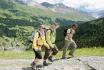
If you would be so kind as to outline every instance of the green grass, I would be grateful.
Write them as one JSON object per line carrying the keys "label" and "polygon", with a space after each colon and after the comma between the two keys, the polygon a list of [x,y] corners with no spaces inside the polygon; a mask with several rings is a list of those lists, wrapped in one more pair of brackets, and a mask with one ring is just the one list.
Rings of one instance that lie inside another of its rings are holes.
{"label": "green grass", "polygon": [[[34,57],[34,52],[32,51],[0,51],[0,59],[33,59]],[[76,49],[75,53],[75,57],[88,56],[104,56],[104,48],[83,48],[81,49]],[[58,51],[60,52],[54,57],[58,58],[61,58],[62,54],[62,51]],[[68,51],[67,54],[68,56]],[[44,54],[43,52],[42,55]]]}
{"label": "green grass", "polygon": [[34,54],[32,51],[0,51],[0,59],[29,59],[33,58]]}
{"label": "green grass", "polygon": [[[88,56],[104,56],[104,51],[103,53],[104,49],[104,48],[83,48],[81,49],[76,49],[74,54],[75,56],[75,57]],[[60,51],[56,56],[56,57],[60,57],[60,59],[62,55],[62,51]],[[67,50],[67,55],[66,56],[68,57],[69,50],[68,52]]]}
{"label": "green grass", "polygon": [[85,48],[81,49],[77,49],[75,53],[76,56],[104,56],[104,48]]}

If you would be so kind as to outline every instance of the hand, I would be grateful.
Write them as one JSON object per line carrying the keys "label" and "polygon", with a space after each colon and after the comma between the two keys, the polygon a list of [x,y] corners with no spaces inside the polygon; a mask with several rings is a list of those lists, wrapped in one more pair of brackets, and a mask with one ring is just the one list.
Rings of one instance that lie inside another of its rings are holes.
{"label": "hand", "polygon": [[50,50],[50,47],[45,47],[49,50]]}
{"label": "hand", "polygon": [[35,51],[41,51],[41,47],[37,47],[36,49],[35,47]]}
{"label": "hand", "polygon": [[41,47],[40,48],[39,46],[38,51],[41,51]]}
{"label": "hand", "polygon": [[54,44],[53,43],[50,47],[53,49],[54,48]]}

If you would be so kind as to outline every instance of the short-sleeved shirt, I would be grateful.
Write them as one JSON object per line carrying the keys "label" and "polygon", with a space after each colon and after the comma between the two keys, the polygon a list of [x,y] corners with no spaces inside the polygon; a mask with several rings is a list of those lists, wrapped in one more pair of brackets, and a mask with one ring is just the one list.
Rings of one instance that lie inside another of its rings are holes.
{"label": "short-sleeved shirt", "polygon": [[72,41],[73,39],[72,40],[74,33],[75,35],[75,30],[74,30],[71,28],[67,30],[67,34],[69,34],[69,36],[66,35],[65,40],[67,40]]}
{"label": "short-sleeved shirt", "polygon": [[49,45],[52,46],[53,43],[55,43],[56,35],[56,31],[51,32],[51,30],[48,30],[46,33],[46,40]]}
{"label": "short-sleeved shirt", "polygon": [[40,32],[38,30],[34,36],[33,44],[32,48],[34,49],[38,49],[36,48],[40,47],[46,42],[45,37],[45,33],[44,32]]}

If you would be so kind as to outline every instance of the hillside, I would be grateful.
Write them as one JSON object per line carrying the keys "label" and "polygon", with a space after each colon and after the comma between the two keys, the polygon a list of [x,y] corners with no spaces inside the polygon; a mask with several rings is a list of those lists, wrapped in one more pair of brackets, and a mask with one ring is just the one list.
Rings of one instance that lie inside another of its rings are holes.
{"label": "hillside", "polygon": [[94,47],[98,46],[99,47],[104,47],[104,18],[101,18],[99,19],[87,22],[83,24],[80,24],[79,26],[79,30],[77,31],[76,40],[80,48],[81,47],[92,47],[90,46]]}
{"label": "hillside", "polygon": [[[104,47],[104,18],[99,18],[101,19],[94,20],[79,24],[78,27],[78,29],[74,37],[75,42],[76,41],[79,48],[88,47]],[[63,40],[64,42],[64,33],[63,35],[65,28],[66,30],[67,26],[65,27],[61,26],[63,27],[60,27],[57,31],[57,35],[56,40],[57,38],[56,42],[59,47],[62,48],[64,43]],[[60,36],[61,34],[61,38]]]}
{"label": "hillside", "polygon": [[[30,1],[24,4],[24,3],[19,0],[1,0],[0,3],[0,7],[1,7],[0,11],[0,15],[3,17],[5,17],[4,13],[5,14],[7,14],[13,18],[23,19],[27,19],[27,20],[31,19],[32,21],[32,18],[30,17],[37,16],[45,16],[50,17],[54,19],[56,18],[60,18],[61,17],[62,18],[71,20],[76,21],[85,21],[93,19],[95,19],[87,14],[84,14],[76,10],[69,8],[64,9],[64,5],[63,4],[59,4],[53,5],[55,6],[51,9],[56,9],[60,11],[55,12],[48,8],[47,8],[40,4],[36,2],[30,0]],[[61,12],[63,11],[61,10],[66,11],[70,11],[68,13],[64,12],[66,13]]]}
{"label": "hillside", "polygon": [[[68,25],[75,22],[76,23],[80,23],[93,19],[93,18],[88,15],[88,16],[83,15],[83,12],[81,16],[81,12],[79,13],[78,11],[71,8],[65,6],[61,4],[60,3],[57,7],[57,3],[56,5],[52,5],[53,7],[53,8],[57,9],[57,12],[55,12],[51,10],[51,9],[44,6],[36,2],[33,3],[31,0],[28,2],[24,3],[24,1],[21,2],[20,0],[0,0],[0,41],[1,39],[0,46],[1,46],[0,49],[5,49],[5,47],[8,48],[6,47],[18,48],[22,47],[23,48],[25,44],[28,39],[28,36],[30,36],[32,32],[33,31],[37,29],[40,24],[41,23],[42,23],[47,26],[49,25],[51,21],[55,20],[56,21],[62,26]],[[64,12],[68,12],[66,13],[58,12],[59,11],[58,7],[59,8],[64,11],[65,7],[66,7],[66,11]],[[75,12],[69,13],[67,9],[72,10]],[[78,14],[75,14],[76,13]]]}
{"label": "hillside", "polygon": [[[85,20],[89,20],[90,19],[91,20],[95,18],[91,17],[92,16],[88,14],[75,9],[67,6],[62,3],[51,4],[46,2],[42,2],[44,3],[41,3],[41,5],[56,13],[58,13],[62,14],[66,16],[68,16],[72,18],[72,20],[75,19],[74,21],[79,19],[76,18],[79,18],[82,22],[85,18]],[[83,19],[82,20],[82,18],[83,18]]]}

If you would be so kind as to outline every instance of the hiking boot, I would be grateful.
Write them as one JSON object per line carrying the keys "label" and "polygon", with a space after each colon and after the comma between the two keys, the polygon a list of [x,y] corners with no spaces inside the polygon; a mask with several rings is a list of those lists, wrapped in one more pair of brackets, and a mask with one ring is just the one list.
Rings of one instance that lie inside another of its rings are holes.
{"label": "hiking boot", "polygon": [[32,68],[35,64],[36,65],[33,61],[31,64]]}
{"label": "hiking boot", "polygon": [[36,65],[33,61],[31,64],[33,70],[36,70]]}
{"label": "hiking boot", "polygon": [[37,68],[35,64],[32,68],[33,70],[37,70]]}
{"label": "hiking boot", "polygon": [[47,59],[51,62],[53,62],[52,56],[51,56]]}
{"label": "hiking boot", "polygon": [[48,64],[45,60],[43,63],[44,66],[48,66]]}

